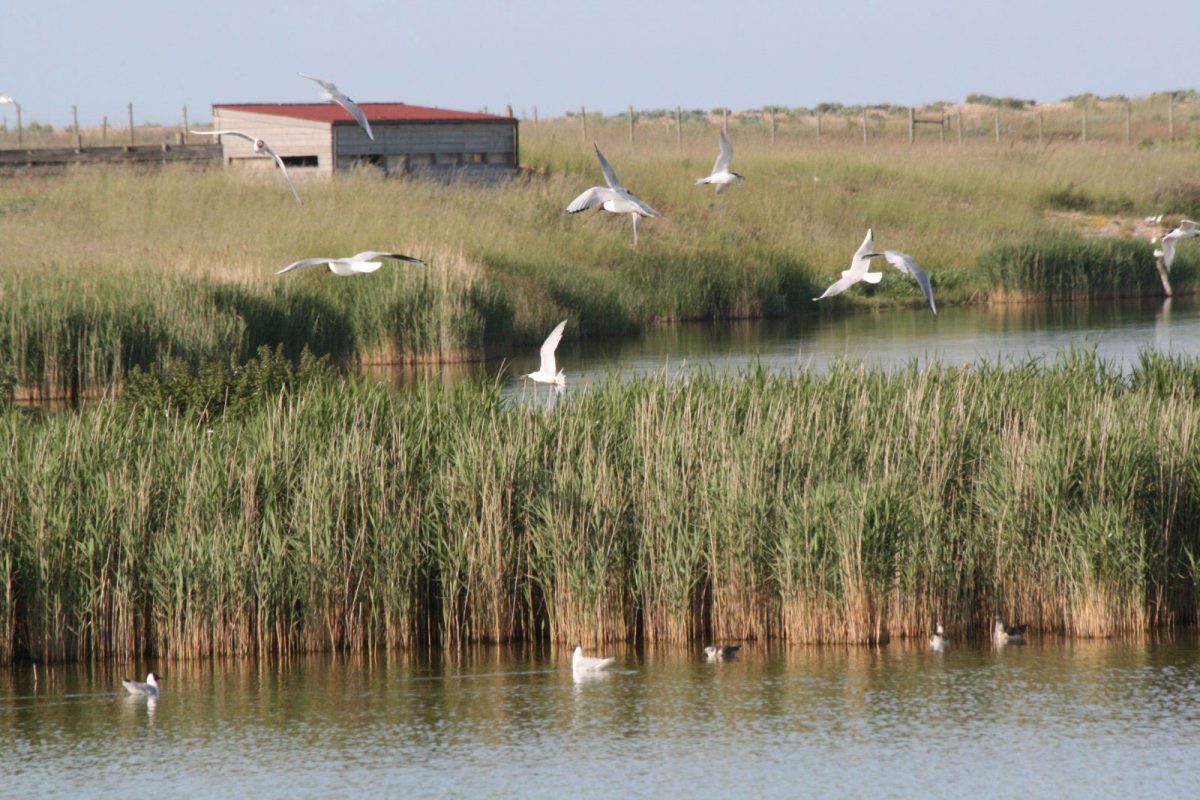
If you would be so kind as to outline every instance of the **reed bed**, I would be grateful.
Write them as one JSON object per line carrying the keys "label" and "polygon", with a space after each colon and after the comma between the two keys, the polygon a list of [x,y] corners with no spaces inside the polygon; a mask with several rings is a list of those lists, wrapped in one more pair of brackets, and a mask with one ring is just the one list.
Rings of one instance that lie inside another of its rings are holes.
{"label": "reed bed", "polygon": [[[479,359],[507,354],[514,345],[536,344],[564,316],[581,337],[624,335],[670,320],[783,316],[867,304],[922,305],[919,289],[899,275],[818,305],[810,300],[842,270],[869,225],[879,246],[912,252],[928,270],[941,304],[1112,291],[1158,294],[1148,245],[1132,242],[1098,245],[1062,233],[1109,219],[1098,212],[1080,222],[1046,213],[1082,197],[1094,211],[1117,205],[1133,214],[1180,213],[1198,189],[1176,177],[1194,172],[1200,158],[1192,146],[983,147],[823,144],[784,139],[773,147],[757,132],[734,130],[736,166],[749,180],[719,198],[690,180],[707,172],[716,151],[716,128],[699,126],[679,145],[666,136],[629,143],[621,124],[595,124],[586,143],[571,120],[523,126],[524,177],[500,186],[440,185],[357,172],[322,182],[298,177],[305,204],[297,207],[275,176],[177,168],[140,172],[85,167],[57,177],[17,176],[0,184],[0,383],[34,397],[78,397],[118,387],[131,367],[252,356],[261,345],[282,346],[295,358],[305,347],[342,365]],[[603,145],[625,183],[667,215],[646,223],[640,247],[632,247],[628,220],[605,214],[570,216],[563,210],[571,197],[600,179],[590,139]],[[391,265],[367,279],[339,280],[316,271],[275,277],[273,271],[302,256],[347,254],[376,246],[425,257],[429,270]],[[1180,248],[1175,291],[1192,292],[1199,257],[1185,245]],[[1044,252],[1048,240],[1058,243],[1035,271],[1023,267],[1030,248]]]}
{"label": "reed bed", "polygon": [[1045,631],[1080,637],[1124,635],[1195,621],[1200,585],[1200,362],[1149,354],[1127,375],[1083,352],[1067,355],[1054,365],[913,368],[892,373],[844,363],[824,373],[614,380],[551,405],[505,402],[494,384],[422,385],[402,393],[360,378],[343,379],[310,362],[306,373],[283,374],[261,367],[283,356],[263,353],[258,374],[280,378],[233,381],[231,406],[172,401],[188,378],[140,378],[121,400],[91,404],[77,414],[0,410],[0,435],[9,447],[0,475],[0,661],[343,650],[537,640],[566,642],[778,639],[794,642],[868,642],[927,635],[935,619],[959,635],[985,635],[993,612]]}

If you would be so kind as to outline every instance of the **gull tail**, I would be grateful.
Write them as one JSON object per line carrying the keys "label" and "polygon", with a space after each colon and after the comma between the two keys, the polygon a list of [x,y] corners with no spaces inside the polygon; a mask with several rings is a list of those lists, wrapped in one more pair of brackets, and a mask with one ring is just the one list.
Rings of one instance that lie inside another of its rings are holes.
{"label": "gull tail", "polygon": [[695,185],[701,185],[709,183],[709,178],[699,178],[695,179]]}

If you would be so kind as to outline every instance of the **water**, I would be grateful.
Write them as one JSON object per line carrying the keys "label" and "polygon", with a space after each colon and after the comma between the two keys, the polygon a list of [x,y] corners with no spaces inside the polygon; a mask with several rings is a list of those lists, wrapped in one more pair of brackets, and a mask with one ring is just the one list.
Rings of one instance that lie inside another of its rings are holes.
{"label": "water", "polygon": [[[1155,299],[1077,303],[1000,305],[943,308],[936,317],[925,308],[899,309],[776,320],[671,325],[649,331],[644,336],[584,342],[574,341],[570,325],[559,349],[559,366],[567,372],[569,386],[587,386],[611,375],[634,376],[694,370],[738,371],[757,363],[772,371],[785,372],[808,367],[822,370],[841,357],[882,367],[900,367],[935,359],[947,364],[990,362],[1022,362],[1032,357],[1052,361],[1058,354],[1074,347],[1094,348],[1104,358],[1127,368],[1136,363],[1139,353],[1148,348],[1200,357],[1200,304],[1194,296],[1167,300]],[[404,384],[417,375],[438,375],[448,380],[474,375],[496,376],[502,365],[487,363],[388,373]],[[538,369],[537,347],[528,347],[504,364],[506,394],[515,395],[533,391],[516,376]]]}
{"label": "water", "polygon": [[124,697],[112,670],[66,665],[40,669],[36,688],[29,666],[0,672],[0,794],[5,796],[258,797],[350,796],[695,797],[1190,797],[1200,785],[1200,644],[1190,634],[1169,642],[1036,642],[999,651],[967,644],[940,655],[901,641],[880,648],[747,646],[737,661],[709,665],[696,649],[607,649],[617,657],[617,672],[580,683],[573,681],[568,650],[475,648],[453,658],[439,654],[397,654],[372,660],[326,656],[281,663],[262,661],[165,664],[164,695],[156,702]]}

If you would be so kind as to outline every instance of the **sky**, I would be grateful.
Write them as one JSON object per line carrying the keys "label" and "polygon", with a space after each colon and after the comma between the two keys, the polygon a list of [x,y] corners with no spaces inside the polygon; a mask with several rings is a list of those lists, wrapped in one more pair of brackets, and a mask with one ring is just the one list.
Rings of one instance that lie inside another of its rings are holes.
{"label": "sky", "polygon": [[[81,125],[98,124],[104,114],[121,125],[132,100],[137,122],[177,123],[186,104],[192,122],[209,121],[213,102],[316,102],[316,86],[296,76],[298,70],[330,80],[357,101],[396,101],[458,109],[501,111],[507,103],[518,113],[554,116],[581,107],[614,114],[626,108],[810,107],[820,102],[919,104],[961,100],[971,92],[1049,101],[1080,93],[1145,95],[1158,90],[1200,87],[1200,17],[1196,0],[1157,0],[1150,4],[1110,0],[939,0],[790,2],[678,0],[606,0],[601,4],[538,0],[411,2],[372,0],[171,3],[160,0],[5,0],[0,29],[0,91],[22,103],[24,120],[69,125],[72,105],[78,105]],[[0,116],[14,124],[13,107],[0,105]]]}

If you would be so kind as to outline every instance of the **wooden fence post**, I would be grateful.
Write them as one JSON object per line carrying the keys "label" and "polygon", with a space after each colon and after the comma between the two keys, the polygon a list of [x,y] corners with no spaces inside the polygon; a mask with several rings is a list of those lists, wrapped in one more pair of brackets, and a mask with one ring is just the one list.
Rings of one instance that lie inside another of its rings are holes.
{"label": "wooden fence post", "polygon": [[587,133],[586,112],[586,108],[583,106],[581,106],[580,111],[580,116],[582,123],[582,134],[584,143],[586,144],[588,138]]}
{"label": "wooden fence post", "polygon": [[1168,139],[1173,141],[1175,137],[1174,114],[1174,101],[1173,94],[1168,96]]}
{"label": "wooden fence post", "polygon": [[944,146],[945,142],[945,134],[947,119],[946,114],[943,110],[941,118],[941,124],[939,128],[939,136],[940,144]]}
{"label": "wooden fence post", "polygon": [[681,107],[677,105],[676,114],[677,144],[677,148],[682,149],[682,120]]}
{"label": "wooden fence post", "polygon": [[1081,143],[1087,143],[1087,129],[1088,119],[1087,106],[1085,101],[1082,112]]}
{"label": "wooden fence post", "polygon": [[128,106],[129,144],[133,145],[135,141],[133,114],[133,103],[129,101]]}
{"label": "wooden fence post", "polygon": [[188,112],[186,104],[182,108],[183,123],[182,138],[182,142],[185,146],[188,142],[187,138],[189,127]]}
{"label": "wooden fence post", "polygon": [[819,146],[821,142],[822,134],[822,110],[818,107],[816,115],[816,142]]}
{"label": "wooden fence post", "polygon": [[631,103],[628,108],[629,122],[629,142],[632,147],[634,143],[634,112]]}
{"label": "wooden fence post", "polygon": [[1044,124],[1043,113],[1040,109],[1037,113],[1038,129],[1038,144],[1040,147],[1043,143]]}
{"label": "wooden fence post", "polygon": [[995,142],[998,146],[1000,142],[1000,132],[999,109],[995,107],[994,112],[994,130]]}
{"label": "wooden fence post", "polygon": [[867,144],[868,139],[867,116],[867,111],[865,105],[862,110],[861,124],[862,128],[862,141],[864,145]]}
{"label": "wooden fence post", "polygon": [[102,143],[106,144],[107,140],[107,136],[108,122],[106,115],[102,117]]}
{"label": "wooden fence post", "polygon": [[964,143],[963,142],[962,109],[957,112],[956,117],[957,139],[960,146]]}
{"label": "wooden fence post", "polygon": [[909,131],[908,142],[911,147],[915,140],[915,112],[914,107],[909,107]]}
{"label": "wooden fence post", "polygon": [[776,111],[774,107],[772,107],[770,113],[770,137],[771,145],[774,146],[776,142]]}
{"label": "wooden fence post", "polygon": [[1127,145],[1131,144],[1131,103],[1127,101],[1125,108],[1125,144]]}
{"label": "wooden fence post", "polygon": [[77,112],[77,105],[72,105],[73,130],[75,139],[75,148],[77,152],[82,149],[81,135],[78,123]]}

